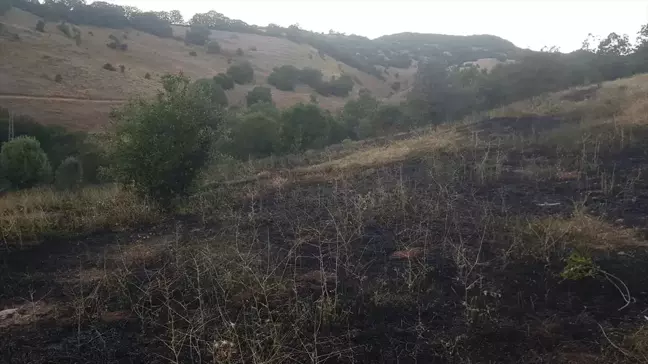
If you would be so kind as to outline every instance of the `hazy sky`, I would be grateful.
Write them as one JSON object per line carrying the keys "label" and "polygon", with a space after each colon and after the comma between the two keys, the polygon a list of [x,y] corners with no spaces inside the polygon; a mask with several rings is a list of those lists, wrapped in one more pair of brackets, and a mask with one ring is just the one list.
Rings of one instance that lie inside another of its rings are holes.
{"label": "hazy sky", "polygon": [[326,32],[330,29],[374,38],[383,35],[404,32],[436,33],[461,35],[480,34],[492,34],[508,39],[520,47],[538,50],[544,46],[558,45],[563,52],[578,49],[588,33],[604,36],[611,32],[627,33],[633,41],[637,32],[642,24],[648,23],[648,1],[615,0],[611,1],[583,0],[562,0],[528,1],[520,0],[498,1],[480,1],[458,0],[452,1],[372,0],[221,0],[208,1],[192,0],[108,0],[116,4],[137,6],[143,10],[180,10],[187,20],[196,12],[205,12],[213,9],[231,18],[240,19],[248,23],[264,26],[271,23],[287,26],[298,22],[303,29]]}

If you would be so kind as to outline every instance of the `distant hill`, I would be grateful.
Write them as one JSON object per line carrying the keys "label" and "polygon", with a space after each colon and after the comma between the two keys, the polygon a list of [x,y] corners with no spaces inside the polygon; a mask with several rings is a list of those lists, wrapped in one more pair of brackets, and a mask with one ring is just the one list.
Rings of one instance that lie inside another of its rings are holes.
{"label": "distant hill", "polygon": [[[108,123],[110,110],[133,96],[151,97],[160,88],[159,77],[166,73],[182,72],[193,79],[213,77],[235,63],[250,62],[256,72],[252,84],[238,85],[227,93],[230,105],[243,105],[247,91],[258,85],[269,86],[267,79],[274,69],[284,65],[321,70],[324,81],[345,75],[353,79],[354,87],[348,97],[322,96],[306,85],[298,85],[294,91],[280,91],[272,86],[273,99],[280,108],[303,102],[309,102],[313,94],[321,106],[330,110],[339,109],[362,89],[367,89],[379,99],[389,102],[403,101],[413,84],[419,63],[438,58],[454,64],[490,58],[502,61],[510,60],[522,51],[509,42],[497,37],[485,35],[463,37],[432,34],[401,33],[374,39],[352,35],[314,33],[294,27],[284,28],[276,26],[257,27],[213,13],[198,19],[211,28],[210,41],[217,41],[223,50],[218,54],[208,54],[203,46],[185,44],[184,38],[190,26],[174,25],[170,34],[152,35],[125,25],[120,29],[78,24],[79,42],[63,33],[56,22],[47,22],[42,32],[35,30],[40,17],[20,9],[14,8],[0,17],[3,28],[0,38],[0,105],[18,113],[31,115],[39,122],[65,125],[76,129],[95,130]],[[111,36],[128,45],[125,51],[108,48]],[[108,62],[118,71],[111,71],[104,68]]]}

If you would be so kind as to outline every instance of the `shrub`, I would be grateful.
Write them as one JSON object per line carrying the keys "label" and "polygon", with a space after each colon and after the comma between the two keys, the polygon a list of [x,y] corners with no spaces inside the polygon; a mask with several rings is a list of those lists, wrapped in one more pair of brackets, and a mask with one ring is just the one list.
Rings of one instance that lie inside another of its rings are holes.
{"label": "shrub", "polygon": [[312,94],[310,96],[310,102],[312,103],[316,103],[318,102],[317,97],[316,95]]}
{"label": "shrub", "polygon": [[246,99],[248,107],[257,103],[272,103],[272,96],[270,88],[259,86],[257,86],[247,94]]}
{"label": "shrub", "polygon": [[314,104],[298,104],[283,111],[281,118],[282,143],[285,150],[290,151],[299,151],[312,148],[318,148],[322,147],[328,143],[331,130],[331,119],[324,110]]}
{"label": "shrub", "polygon": [[146,12],[142,13],[136,13],[131,16],[130,19],[131,26],[135,29],[149,33],[158,36],[158,37],[169,38],[173,36],[173,31],[169,22],[163,19],[161,19],[153,12]]}
{"label": "shrub", "polygon": [[190,30],[186,32],[185,41],[188,44],[193,44],[203,46],[205,45],[211,33],[211,31],[205,26],[195,25],[190,28]]}
{"label": "shrub", "polygon": [[285,91],[293,91],[299,79],[300,70],[295,67],[291,65],[285,65],[278,68],[274,68],[273,72],[269,75],[268,79],[268,83],[276,87],[277,89]]}
{"label": "shrub", "polygon": [[119,65],[120,72],[123,73],[125,72],[125,66],[123,65]]}
{"label": "shrub", "polygon": [[255,158],[268,156],[278,151],[281,145],[280,134],[280,126],[277,117],[267,112],[256,111],[244,115],[240,120],[236,120],[231,127],[230,136],[230,140],[228,144],[228,153],[240,159]]}
{"label": "shrub", "polygon": [[94,33],[92,31],[88,31],[88,33],[90,36],[94,36]]}
{"label": "shrub", "polygon": [[236,51],[236,55],[238,56],[242,56],[244,55],[244,51],[240,48],[239,47]]}
{"label": "shrub", "polygon": [[224,90],[229,90],[234,88],[235,84],[232,78],[226,74],[224,73],[219,73],[218,75],[213,77],[213,81],[217,84],[221,86]]}
{"label": "shrub", "polygon": [[189,54],[191,56],[197,57],[195,56],[197,56],[197,52],[193,51],[190,51]]}
{"label": "shrub", "polygon": [[313,88],[315,88],[322,83],[322,79],[323,75],[321,71],[317,69],[311,68],[303,68],[299,73],[299,81]]}
{"label": "shrub", "polygon": [[147,72],[144,77],[145,79],[150,80],[151,78],[151,77],[150,73]]}
{"label": "shrub", "polygon": [[395,91],[399,91],[401,87],[401,83],[397,81],[397,82],[392,83],[391,88],[391,89]]}
{"label": "shrub", "polygon": [[123,51],[127,51],[128,47],[127,43],[123,43],[119,38],[112,34],[108,38],[112,41],[106,45],[112,49],[118,49]]}
{"label": "shrub", "polygon": [[254,77],[254,71],[251,64],[248,62],[243,62],[238,64],[230,66],[227,71],[227,73],[236,83],[240,84],[244,84],[253,81]]}
{"label": "shrub", "polygon": [[105,63],[107,64],[104,64],[103,69],[105,69],[111,71],[116,71],[116,68],[109,63]]}
{"label": "shrub", "polygon": [[221,52],[221,48],[219,43],[215,41],[211,41],[207,44],[206,51],[209,54],[217,54]]}
{"label": "shrub", "polygon": [[56,74],[55,79],[54,77],[54,81],[58,83],[62,82],[62,76],[60,74]]}
{"label": "shrub", "polygon": [[45,32],[45,26],[46,24],[44,20],[40,19],[37,23],[36,26],[36,30],[42,33]]}
{"label": "shrub", "polygon": [[204,93],[192,92],[189,79],[181,75],[166,75],[162,77],[163,91],[151,101],[135,100],[127,104],[118,114],[110,145],[111,171],[117,181],[132,188],[136,193],[154,199],[164,208],[168,208],[175,197],[187,194],[191,186],[209,159],[211,134],[211,127],[217,127],[220,122],[219,114]]}
{"label": "shrub", "polygon": [[26,136],[21,136],[3,144],[0,153],[0,170],[5,177],[14,188],[22,188],[31,187],[37,184],[47,181],[51,173],[51,168],[47,156],[41,147],[39,142],[35,138]]}
{"label": "shrub", "polygon": [[208,97],[213,104],[225,107],[228,105],[228,100],[224,90],[221,85],[216,83],[213,79],[199,79],[191,86],[195,88],[195,91],[202,92]]}
{"label": "shrub", "polygon": [[82,185],[83,179],[83,170],[82,165],[78,158],[74,157],[68,157],[63,161],[57,169],[55,175],[55,184],[57,188],[64,189],[76,189]]}

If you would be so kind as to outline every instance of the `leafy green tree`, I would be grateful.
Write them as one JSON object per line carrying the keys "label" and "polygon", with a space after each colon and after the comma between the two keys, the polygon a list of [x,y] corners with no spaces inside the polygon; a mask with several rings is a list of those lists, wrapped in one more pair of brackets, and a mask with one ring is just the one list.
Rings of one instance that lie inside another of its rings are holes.
{"label": "leafy green tree", "polygon": [[154,12],[145,12],[143,13],[138,13],[133,15],[130,20],[131,26],[135,29],[155,35],[159,37],[168,38],[173,37],[173,31],[170,24],[168,20],[160,19]]}
{"label": "leafy green tree", "polygon": [[629,54],[632,50],[632,46],[630,43],[629,38],[627,34],[622,35],[612,32],[604,39],[599,43],[597,53],[604,55],[613,55],[620,56]]}
{"label": "leafy green tree", "polygon": [[230,66],[227,70],[227,74],[238,84],[245,84],[253,81],[254,77],[254,71],[251,64],[248,62],[243,62]]}
{"label": "leafy green tree", "polygon": [[26,136],[21,136],[3,144],[0,153],[0,170],[5,177],[14,188],[25,188],[33,186],[48,180],[51,174],[51,168],[47,156],[41,147],[39,142],[35,138]]}
{"label": "leafy green tree", "polygon": [[205,45],[210,36],[211,32],[206,26],[198,25],[192,25],[190,29],[187,32],[185,36],[185,42],[188,44],[193,44],[202,46]]}
{"label": "leafy green tree", "polygon": [[247,94],[246,98],[247,106],[251,106],[258,103],[272,103],[272,94],[270,88],[259,86],[257,86]]}
{"label": "leafy green tree", "polygon": [[131,186],[140,195],[147,196],[155,200],[164,208],[169,208],[173,197],[186,195],[202,169],[208,163],[212,129],[218,126],[221,120],[219,108],[213,105],[208,94],[190,86],[190,80],[182,75],[166,75],[162,78],[164,89],[153,101],[133,100],[117,113],[114,132],[110,146],[111,170],[116,180],[127,186]]}
{"label": "leafy green tree", "polygon": [[340,118],[348,133],[351,138],[356,140],[365,135],[361,135],[359,128],[364,120],[366,125],[370,119],[371,120],[379,105],[379,101],[373,97],[369,91],[365,90],[360,92],[358,99],[348,101],[343,108],[340,114]]}
{"label": "leafy green tree", "polygon": [[322,82],[323,75],[321,71],[317,69],[307,67],[303,69],[299,72],[299,81],[313,88],[319,86]]}
{"label": "leafy green tree", "polygon": [[61,164],[57,169],[55,175],[55,183],[58,188],[63,189],[76,189],[82,185],[83,181],[83,170],[81,161],[75,157],[67,157]]}
{"label": "leafy green tree", "polygon": [[279,151],[281,146],[280,131],[280,125],[277,117],[270,113],[257,111],[245,114],[231,127],[230,134],[229,152],[234,156],[241,159],[264,157],[275,153]]}
{"label": "leafy green tree", "polygon": [[229,90],[234,88],[235,84],[232,78],[226,74],[224,73],[219,73],[219,74],[213,77],[213,81],[217,84],[221,86],[224,90]]}
{"label": "leafy green tree", "polygon": [[299,80],[300,70],[295,67],[291,65],[286,65],[276,68],[274,68],[272,73],[268,76],[268,83],[276,87],[277,89],[285,91],[294,91],[296,85]]}
{"label": "leafy green tree", "polygon": [[184,19],[180,11],[178,10],[172,10],[169,14],[169,20],[171,24],[184,24]]}
{"label": "leafy green tree", "polygon": [[281,119],[282,127],[281,139],[284,149],[288,151],[298,151],[307,149],[320,148],[326,145],[330,139],[331,127],[331,117],[322,109],[314,104],[305,104],[301,103],[283,111]]}
{"label": "leafy green tree", "polygon": [[228,101],[227,96],[221,85],[217,83],[212,79],[200,79],[194,82],[193,87],[198,88],[200,92],[204,92],[209,98],[212,103],[219,106],[225,107],[228,105]]}

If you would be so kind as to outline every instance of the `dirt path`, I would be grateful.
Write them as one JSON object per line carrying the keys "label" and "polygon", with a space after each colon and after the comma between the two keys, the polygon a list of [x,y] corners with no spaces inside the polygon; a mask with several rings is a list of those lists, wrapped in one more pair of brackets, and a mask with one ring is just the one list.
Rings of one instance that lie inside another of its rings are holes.
{"label": "dirt path", "polygon": [[124,99],[94,99],[75,97],[60,97],[56,96],[52,97],[46,96],[20,95],[22,94],[0,94],[0,100],[43,100],[52,101],[77,102],[100,103],[123,103],[128,101]]}

